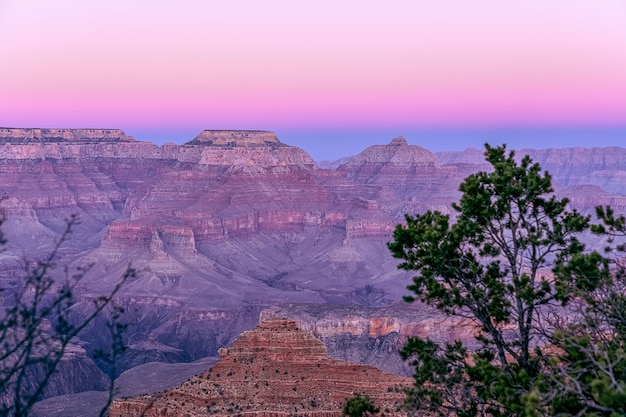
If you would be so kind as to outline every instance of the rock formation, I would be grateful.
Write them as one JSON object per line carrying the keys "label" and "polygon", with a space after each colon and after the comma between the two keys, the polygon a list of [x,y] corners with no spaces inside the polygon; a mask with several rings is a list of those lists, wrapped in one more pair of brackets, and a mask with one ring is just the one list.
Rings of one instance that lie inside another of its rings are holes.
{"label": "rock formation", "polygon": [[[85,349],[73,344],[69,344],[56,369],[50,376],[49,382],[40,394],[38,398],[43,399],[68,394],[91,390],[103,390],[107,388],[109,379],[96,365],[93,360],[87,357]],[[22,383],[23,389],[22,399],[25,395],[32,394],[33,387],[38,387],[41,381],[47,374],[46,363],[33,363],[24,375]],[[0,392],[0,405],[13,404],[13,391],[7,391],[3,388]]]}
{"label": "rock formation", "polygon": [[331,357],[354,363],[367,363],[387,372],[406,375],[411,375],[413,370],[403,362],[397,353],[411,335],[426,338],[442,343],[452,343],[456,340],[465,340],[469,347],[479,347],[474,338],[477,333],[475,325],[470,322],[442,316],[437,310],[417,302],[410,304],[399,302],[388,306],[375,308],[356,305],[349,306],[301,304],[293,304],[273,307],[262,311],[260,315],[260,321],[283,317],[291,317],[301,329],[310,332],[324,343]]}
{"label": "rock formation", "polygon": [[442,167],[435,154],[421,147],[408,144],[402,136],[393,139],[388,145],[378,145],[370,146],[344,164],[338,167],[337,171],[343,173],[349,178],[360,184],[378,187],[376,193],[373,197],[382,209],[393,216],[393,225],[404,213],[421,212],[431,209],[437,209],[441,211],[447,211],[449,204],[458,194],[457,190],[460,177],[459,169],[450,166]]}
{"label": "rock formation", "polygon": [[[260,314],[288,315],[325,341],[332,356],[382,366],[398,374],[410,372],[397,358],[397,349],[412,333],[447,340],[456,337],[471,338],[471,331],[422,310],[403,310],[398,306],[411,274],[398,270],[386,247],[396,224],[403,221],[403,214],[437,210],[454,214],[450,204],[459,198],[458,185],[468,174],[485,168],[481,150],[471,150],[461,154],[434,154],[399,137],[384,145],[371,146],[336,169],[320,169],[305,151],[283,143],[270,131],[205,131],[183,145],[142,143],[116,129],[0,129],[0,193],[8,197],[0,202],[8,217],[3,229],[10,242],[1,256],[0,287],[14,289],[24,267],[23,258],[36,259],[49,251],[71,214],[79,214],[80,222],[58,261],[59,269],[93,264],[76,295],[80,300],[73,309],[78,315],[89,312],[94,298],[108,291],[130,263],[140,272],[117,296],[117,303],[126,310],[131,324],[127,332],[132,345],[121,362],[124,368],[152,360],[189,361],[218,354],[216,350],[256,324]],[[571,198],[571,206],[589,214],[597,204],[608,204],[626,212],[626,149],[576,149],[534,151],[530,153],[555,176],[556,193]],[[85,331],[82,342],[89,355],[106,346],[104,321]]]}
{"label": "rock formation", "polygon": [[126,136],[124,132],[118,129],[61,129],[17,128],[0,128],[0,143],[12,143],[16,144],[35,143],[66,142],[75,142],[79,143],[94,142],[109,142],[113,143],[122,141],[129,142],[135,141],[132,137]]}
{"label": "rock formation", "polygon": [[283,147],[287,145],[281,143],[273,132],[264,131],[244,130],[237,131],[227,130],[205,130],[187,144],[200,144],[215,147],[227,148],[240,147],[262,148],[267,147]]}
{"label": "rock formation", "polygon": [[[544,169],[548,171],[558,183],[564,186],[583,185],[597,185],[607,192],[620,195],[626,195],[626,148],[610,147],[608,148],[582,148],[548,149],[539,150],[529,149],[516,150],[516,155],[518,159],[527,154]],[[437,158],[444,164],[459,164],[479,166],[484,166],[483,151],[473,148],[460,152],[450,151],[437,153]]]}
{"label": "rock formation", "polygon": [[233,415],[274,416],[278,415],[341,416],[344,402],[355,393],[368,395],[376,405],[388,415],[399,415],[404,396],[402,389],[411,385],[412,380],[382,372],[370,366],[353,364],[329,358],[323,344],[309,333],[297,328],[294,321],[278,319],[264,322],[254,330],[246,332],[228,348],[220,349],[220,361],[211,369],[173,388],[155,394],[115,400],[111,407],[110,417],[135,416],[214,416]]}

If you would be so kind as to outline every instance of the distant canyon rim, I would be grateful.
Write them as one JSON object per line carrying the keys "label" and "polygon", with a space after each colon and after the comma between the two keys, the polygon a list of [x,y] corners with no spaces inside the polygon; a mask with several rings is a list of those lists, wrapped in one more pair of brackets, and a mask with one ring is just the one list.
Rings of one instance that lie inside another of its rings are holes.
{"label": "distant canyon rim", "polygon": [[[412,276],[398,269],[386,246],[396,225],[408,214],[436,210],[453,214],[451,203],[459,199],[458,185],[469,174],[486,168],[481,150],[432,153],[397,136],[387,144],[368,147],[359,154],[333,163],[317,164],[304,150],[282,143],[272,132],[207,130],[182,145],[139,142],[117,129],[34,129],[0,128],[0,189],[7,218],[4,228],[9,244],[1,254],[0,283],[10,292],[24,272],[24,259],[36,259],[51,249],[72,214],[80,219],[57,264],[72,267],[95,264],[83,280],[75,311],[78,317],[88,310],[91,300],[111,288],[129,264],[139,271],[136,279],[126,284],[115,302],[128,312],[127,349],[119,371],[130,370],[151,361],[186,363],[217,355],[219,347],[229,346],[239,334],[272,317],[287,317],[322,340],[331,357],[377,367],[402,376],[411,373],[396,353],[408,335],[419,335],[447,341],[473,339],[472,324],[453,321],[418,303],[408,305],[401,301]],[[626,148],[566,148],[541,150],[517,150],[518,156],[528,154],[553,176],[556,195],[569,197],[572,207],[590,215],[597,205],[610,205],[619,213],[626,211]],[[98,321],[81,337],[67,370],[77,366],[96,382],[104,377],[89,358],[108,341],[102,337],[104,321]],[[76,393],[85,387],[61,378],[57,389],[47,396]]]}

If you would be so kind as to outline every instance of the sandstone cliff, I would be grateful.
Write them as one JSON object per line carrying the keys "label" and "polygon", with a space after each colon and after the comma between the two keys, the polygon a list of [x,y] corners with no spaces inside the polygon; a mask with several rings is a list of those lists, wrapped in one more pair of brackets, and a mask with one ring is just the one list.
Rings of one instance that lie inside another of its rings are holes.
{"label": "sandstone cliff", "polygon": [[275,319],[263,323],[252,331],[246,332],[228,348],[220,349],[220,361],[211,369],[174,388],[150,395],[115,400],[111,407],[110,417],[130,416],[239,415],[270,416],[281,415],[341,416],[344,401],[355,393],[368,395],[388,415],[398,415],[405,394],[396,391],[409,386],[413,380],[384,373],[372,367],[347,363],[328,358],[324,345],[309,333],[297,328],[294,321]]}
{"label": "sandstone cliff", "polygon": [[306,304],[293,304],[269,308],[260,312],[260,321],[283,317],[291,317],[300,328],[310,332],[324,343],[331,357],[351,362],[372,365],[384,371],[409,376],[415,371],[405,364],[397,353],[411,336],[426,338],[442,343],[451,343],[457,340],[465,340],[470,347],[479,347],[474,338],[477,329],[471,322],[442,316],[434,309],[418,302],[411,304],[400,302],[385,307],[373,308],[355,305],[351,306],[329,306]]}
{"label": "sandstone cliff", "polygon": [[[126,284],[117,301],[128,312],[131,346],[121,364],[128,367],[152,360],[187,361],[213,355],[243,331],[253,328],[263,310],[291,316],[325,342],[332,356],[382,366],[395,373],[408,373],[395,352],[407,335],[418,334],[446,340],[456,337],[471,339],[471,330],[436,316],[422,317],[422,309],[404,312],[397,306],[411,275],[398,270],[386,247],[395,224],[403,221],[403,214],[435,209],[452,213],[450,203],[458,199],[458,184],[468,174],[484,168],[480,150],[468,151],[461,159],[435,155],[400,138],[367,149],[335,170],[318,168],[305,151],[283,143],[271,132],[247,131],[205,131],[184,145],[157,145],[137,141],[115,129],[2,129],[0,136],[0,192],[8,197],[1,202],[9,218],[4,229],[10,241],[6,251],[1,254],[0,285],[11,289],[22,272],[24,258],[35,259],[47,253],[64,227],[66,217],[77,213],[81,220],[57,264],[71,267],[94,263],[82,284],[74,310],[78,315],[88,313],[94,298],[110,289],[130,262],[139,272],[136,279]],[[571,199],[571,206],[588,212],[599,203],[626,209],[623,181],[623,149],[574,149],[537,152],[537,159],[557,175],[556,192]],[[104,322],[96,322],[83,336],[88,355],[106,344]]]}

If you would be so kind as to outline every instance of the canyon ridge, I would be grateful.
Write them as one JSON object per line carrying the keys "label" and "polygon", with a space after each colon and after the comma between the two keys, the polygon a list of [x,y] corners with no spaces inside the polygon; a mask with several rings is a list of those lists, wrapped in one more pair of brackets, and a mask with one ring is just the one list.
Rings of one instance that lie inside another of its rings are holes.
{"label": "canyon ridge", "polygon": [[[439,340],[472,339],[472,326],[455,322],[418,303],[408,305],[401,301],[412,276],[398,269],[386,246],[396,225],[408,214],[436,210],[453,214],[451,203],[459,199],[458,185],[468,174],[487,168],[478,149],[435,154],[398,136],[385,145],[370,146],[359,154],[322,169],[304,150],[283,143],[270,131],[205,131],[183,145],[142,143],[116,129],[26,129],[0,128],[0,185],[8,244],[1,254],[0,285],[11,292],[23,274],[26,259],[35,260],[51,250],[71,215],[80,218],[57,263],[72,268],[94,264],[82,280],[75,315],[87,314],[93,299],[110,291],[130,263],[139,273],[116,297],[116,304],[125,309],[130,325],[126,334],[128,346],[119,369],[127,372],[149,362],[189,363],[217,355],[219,348],[230,345],[239,334],[270,318],[287,317],[322,341],[333,358],[369,365],[400,375],[411,374],[396,353],[408,335],[422,335]],[[626,148],[568,148],[541,150],[517,150],[518,156],[528,154],[552,174],[556,195],[569,197],[572,208],[591,214],[597,205],[610,205],[619,213],[626,211]],[[83,363],[105,344],[104,319],[94,322],[77,343],[75,356]],[[97,367],[77,364],[96,382],[104,377]],[[70,394],[82,388],[62,383],[51,395]]]}

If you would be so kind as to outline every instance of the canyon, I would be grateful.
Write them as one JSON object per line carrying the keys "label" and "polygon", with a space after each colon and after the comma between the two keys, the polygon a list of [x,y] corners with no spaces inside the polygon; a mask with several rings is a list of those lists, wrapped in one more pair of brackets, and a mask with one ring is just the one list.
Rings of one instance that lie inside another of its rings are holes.
{"label": "canyon", "polygon": [[[453,214],[451,203],[459,199],[458,185],[469,174],[486,168],[480,150],[433,153],[398,136],[385,145],[370,146],[359,154],[322,168],[303,150],[283,143],[270,131],[205,131],[182,145],[139,142],[118,129],[24,129],[0,128],[0,190],[6,220],[2,229],[9,240],[0,256],[0,286],[10,293],[24,272],[26,259],[35,260],[51,250],[72,214],[80,219],[56,263],[70,269],[92,264],[81,282],[74,311],[78,319],[90,310],[93,299],[112,289],[130,263],[139,273],[125,284],[114,303],[125,310],[129,326],[125,335],[128,348],[121,360],[119,372],[129,372],[149,362],[189,363],[218,355],[218,349],[229,345],[243,332],[270,318],[287,317],[322,341],[331,357],[376,367],[403,376],[411,373],[396,353],[408,336],[419,335],[441,340],[473,339],[471,324],[450,321],[420,303],[408,305],[401,301],[412,274],[399,270],[385,245],[405,214],[436,210]],[[626,211],[626,148],[568,148],[518,151],[518,157],[528,154],[553,175],[556,195],[569,197],[571,207],[590,215],[597,205],[611,205],[618,213]],[[107,344],[105,316],[88,328],[79,341],[83,363]],[[51,395],[76,393],[81,388],[60,383]],[[139,394],[129,389],[124,395]],[[94,370],[94,379],[103,377]]]}
{"label": "canyon", "polygon": [[402,415],[403,389],[411,385],[411,379],[382,372],[371,366],[353,364],[328,357],[326,347],[310,333],[299,329],[293,321],[278,318],[262,322],[255,330],[244,332],[230,347],[219,349],[220,359],[212,368],[170,389],[149,395],[118,399],[112,402],[109,417],[209,415],[221,416],[238,414],[254,416],[297,415],[340,417],[345,401],[356,393],[371,398],[372,402],[388,416]]}

